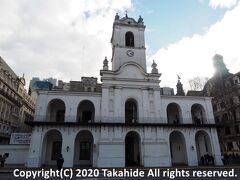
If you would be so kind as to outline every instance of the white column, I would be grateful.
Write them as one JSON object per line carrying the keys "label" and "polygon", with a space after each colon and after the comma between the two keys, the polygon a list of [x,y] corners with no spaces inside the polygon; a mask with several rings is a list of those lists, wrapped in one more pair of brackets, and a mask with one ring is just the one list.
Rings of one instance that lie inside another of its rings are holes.
{"label": "white column", "polygon": [[169,134],[167,133],[167,129],[166,129],[162,127],[157,127],[156,140],[156,141],[159,145],[160,146],[159,151],[160,155],[160,159],[159,163],[160,163],[159,167],[170,167],[172,165],[171,158],[171,153],[169,138]]}
{"label": "white column", "polygon": [[120,88],[116,88],[114,94],[114,117],[116,118],[117,122],[125,122],[125,102],[122,102],[122,89]]}
{"label": "white column", "polygon": [[192,124],[192,119],[191,110],[191,106],[188,104],[182,104],[180,107],[182,111],[182,117],[183,119],[182,120],[183,124]]}
{"label": "white column", "polygon": [[215,165],[217,165],[222,166],[223,164],[221,156],[220,146],[219,145],[219,141],[216,129],[211,129],[210,134],[211,132],[212,147],[214,159],[215,161]]}
{"label": "white column", "polygon": [[112,130],[112,128],[104,127],[106,128],[101,127],[100,138],[97,145],[98,149],[98,155],[97,160],[96,167],[124,167],[125,165],[125,147],[124,143],[125,139],[119,137],[121,132],[122,132],[122,129],[120,128],[116,136],[115,132],[108,133]]}
{"label": "white column", "polygon": [[161,103],[160,90],[154,90],[154,98],[155,112],[155,117],[157,118],[158,122],[156,123],[162,123],[161,120],[161,113],[162,115],[161,110]]}
{"label": "white column", "polygon": [[64,160],[64,162],[63,167],[73,167],[74,163],[74,156],[75,142],[75,138],[76,136],[74,132],[73,133],[73,128],[69,127],[67,128],[65,128],[63,132],[62,130],[62,140],[63,138],[62,145],[62,153]]}
{"label": "white column", "polygon": [[142,120],[141,117],[140,118],[142,121],[142,124],[144,119],[145,122],[149,122],[149,118],[148,120],[149,116],[149,109],[150,111],[149,104],[148,91],[146,90],[142,90],[143,104],[142,102],[143,106],[143,118]]}
{"label": "white column", "polygon": [[143,147],[142,150],[143,151],[142,156],[144,161],[144,167],[158,167],[160,163],[160,144],[155,142],[155,139],[156,133],[154,133],[155,128],[153,130],[150,126],[150,128],[145,128],[143,133],[144,137],[142,140]]}
{"label": "white column", "polygon": [[28,155],[26,163],[27,168],[28,167],[35,167],[33,168],[41,167],[43,161],[42,159],[43,147],[42,149],[43,143],[43,138],[44,140],[42,129],[42,127],[35,127],[32,133],[30,146]]}
{"label": "white column", "polygon": [[101,104],[102,102],[101,107],[101,114],[102,118],[101,116],[101,121],[105,122],[110,120],[108,119],[107,119],[109,112],[109,108],[108,110],[109,104],[108,106],[109,100],[109,91],[108,87],[103,87],[102,90],[102,99]]}
{"label": "white column", "polygon": [[95,136],[93,143],[93,147],[92,151],[93,155],[92,165],[93,167],[97,167],[97,160],[98,156],[97,158],[98,152],[98,138],[97,140]]}
{"label": "white column", "polygon": [[[76,122],[77,120],[77,112],[78,104],[75,103],[74,99],[70,99],[69,101],[65,102],[65,122]],[[75,97],[70,97],[73,98]]]}
{"label": "white column", "polygon": [[205,101],[206,108],[205,109],[206,115],[206,119],[208,124],[214,124],[215,123],[215,119],[214,118],[212,105],[210,97],[209,99],[208,97]]}
{"label": "white column", "polygon": [[47,121],[47,114],[48,116],[47,111],[48,106],[47,101],[48,103],[47,99],[47,96],[44,94],[40,94],[37,100],[35,111],[35,113],[34,120],[37,121]]}
{"label": "white column", "polygon": [[185,134],[186,151],[187,154],[188,166],[198,166],[198,163],[197,152],[195,144],[196,144],[195,141],[195,136],[193,136],[193,132],[188,132],[190,131],[189,128]]}

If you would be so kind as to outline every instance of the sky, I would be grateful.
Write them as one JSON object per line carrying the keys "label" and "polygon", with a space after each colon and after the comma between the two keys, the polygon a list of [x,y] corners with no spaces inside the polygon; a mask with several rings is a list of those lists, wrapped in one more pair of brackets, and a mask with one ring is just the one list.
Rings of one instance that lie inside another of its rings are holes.
{"label": "sky", "polygon": [[151,72],[151,65],[153,58],[158,65],[157,68],[162,73],[160,86],[167,86],[175,88],[177,81],[177,74],[180,75],[185,90],[189,89],[188,81],[198,76],[210,78],[214,73],[212,58],[215,53],[223,55],[225,63],[230,72],[235,73],[240,71],[240,53],[239,49],[240,45],[240,4],[239,0],[150,0],[42,0],[0,0],[0,55],[20,77],[24,72],[27,83],[33,77],[47,78],[52,77],[66,81],[75,80],[81,80],[82,76],[92,76],[100,78],[99,71],[102,67],[103,61],[106,55],[109,61],[111,57],[111,45],[110,41],[114,17],[117,12],[123,17],[127,11],[129,17],[137,19],[140,14],[143,18],[146,26],[145,35],[148,72]]}

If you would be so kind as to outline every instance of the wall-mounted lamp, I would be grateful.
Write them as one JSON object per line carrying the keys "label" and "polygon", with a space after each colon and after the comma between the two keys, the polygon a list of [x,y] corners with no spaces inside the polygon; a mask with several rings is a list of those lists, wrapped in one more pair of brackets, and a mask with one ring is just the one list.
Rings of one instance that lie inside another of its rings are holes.
{"label": "wall-mounted lamp", "polygon": [[66,149],[67,152],[69,152],[69,148],[71,147],[67,146]]}
{"label": "wall-mounted lamp", "polygon": [[194,147],[193,145],[191,148],[193,152],[195,148]]}

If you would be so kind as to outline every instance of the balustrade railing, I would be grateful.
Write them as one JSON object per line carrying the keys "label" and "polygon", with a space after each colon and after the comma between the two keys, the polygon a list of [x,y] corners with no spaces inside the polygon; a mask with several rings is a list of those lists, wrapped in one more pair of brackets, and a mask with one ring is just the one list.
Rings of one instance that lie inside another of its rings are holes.
{"label": "balustrade railing", "polygon": [[94,123],[92,122],[98,123],[102,122],[107,123],[105,122],[114,123],[125,123],[129,124],[140,123],[159,123],[176,124],[174,125],[183,124],[194,124],[199,125],[203,124],[215,124],[215,120],[213,119],[208,119],[207,118],[206,123],[202,122],[204,121],[196,122],[192,120],[194,119],[190,118],[181,118],[178,122],[174,121],[169,121],[167,117],[143,117],[135,119],[132,120],[132,122],[126,121],[125,117],[116,117],[94,116],[93,118],[89,119],[83,118],[79,116],[59,116],[39,115],[35,115],[34,117],[34,121],[51,122],[70,122],[89,123]]}

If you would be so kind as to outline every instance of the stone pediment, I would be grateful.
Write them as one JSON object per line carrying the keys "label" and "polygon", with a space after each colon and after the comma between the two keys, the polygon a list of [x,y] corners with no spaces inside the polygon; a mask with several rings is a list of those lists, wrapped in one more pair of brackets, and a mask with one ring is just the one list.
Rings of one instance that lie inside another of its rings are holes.
{"label": "stone pediment", "polygon": [[116,70],[114,74],[119,78],[124,78],[139,79],[143,79],[148,76],[148,75],[141,66],[134,62],[126,62],[128,63],[124,63],[117,71]]}
{"label": "stone pediment", "polygon": [[[146,82],[157,83],[157,85],[160,81],[159,80],[159,76],[160,78],[161,74],[150,74],[144,71],[144,69],[137,63],[132,61],[124,63],[122,66],[121,65],[117,71],[107,71],[101,70],[100,72],[102,83],[103,81],[104,80],[111,81],[111,83],[113,83],[112,81],[121,81],[121,82],[125,81],[129,83],[130,82]],[[131,86],[131,83],[130,84]]]}

